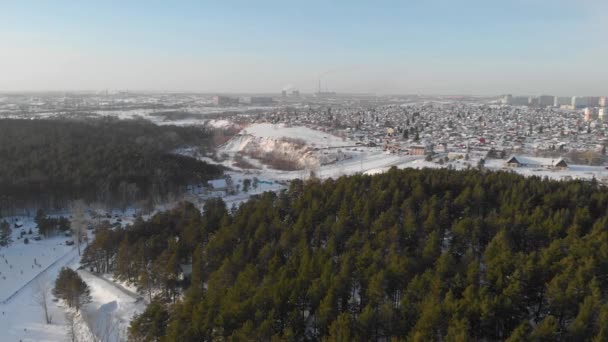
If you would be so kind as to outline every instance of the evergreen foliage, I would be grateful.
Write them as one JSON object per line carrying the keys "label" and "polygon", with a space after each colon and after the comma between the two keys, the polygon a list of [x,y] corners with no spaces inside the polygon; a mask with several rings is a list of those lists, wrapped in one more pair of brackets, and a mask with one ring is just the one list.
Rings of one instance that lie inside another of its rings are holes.
{"label": "evergreen foliage", "polygon": [[169,319],[169,314],[166,308],[161,303],[155,302],[151,302],[144,312],[134,317],[133,322],[129,329],[129,341],[137,342],[160,341],[161,337],[164,336],[168,319]]}
{"label": "evergreen foliage", "polygon": [[[124,229],[103,232],[87,249],[83,260],[101,272],[109,272],[135,283],[157,303],[132,321],[131,334],[149,340],[174,341],[249,340],[313,340],[346,341],[405,340],[417,341],[522,340],[553,341],[606,340],[608,324],[608,229],[608,192],[593,182],[560,182],[502,172],[391,169],[388,173],[374,176],[359,175],[324,181],[293,181],[288,191],[255,196],[231,214],[219,199],[208,203],[202,213],[188,203]],[[184,274],[184,265],[192,265],[192,274]]]}
{"label": "evergreen foliage", "polygon": [[42,209],[39,209],[36,214],[34,219],[36,224],[38,228],[38,232],[46,237],[53,235],[60,231],[64,232],[70,229],[70,221],[66,218],[62,216],[57,218],[48,217]]}
{"label": "evergreen foliage", "polygon": [[25,205],[32,204],[41,207],[56,207],[73,198],[82,198],[89,201],[129,203],[145,198],[163,198],[171,193],[178,194],[187,184],[204,181],[222,174],[219,168],[194,159],[170,153],[180,147],[204,147],[211,144],[211,135],[199,128],[191,127],[159,126],[143,120],[122,120],[106,118],[82,120],[54,119],[27,120],[17,119],[0,119],[0,193],[12,203]]}
{"label": "evergreen foliage", "polygon": [[78,311],[85,304],[91,302],[90,290],[87,285],[78,274],[77,272],[67,267],[63,267],[60,272],[56,281],[55,286],[52,292],[54,296],[64,300],[68,306],[74,308]]}

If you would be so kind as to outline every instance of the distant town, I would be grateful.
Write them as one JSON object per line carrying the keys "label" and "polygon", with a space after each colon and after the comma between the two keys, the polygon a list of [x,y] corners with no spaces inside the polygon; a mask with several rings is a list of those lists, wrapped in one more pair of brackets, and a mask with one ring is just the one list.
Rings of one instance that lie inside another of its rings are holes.
{"label": "distant town", "polygon": [[358,145],[379,146],[392,153],[421,154],[471,151],[485,151],[492,156],[505,156],[515,153],[533,154],[539,156],[567,156],[577,162],[601,164],[608,143],[607,96],[580,96],[564,97],[544,95],[536,96],[519,96],[507,95],[496,97],[450,96],[383,96],[338,94],[330,92],[319,92],[308,95],[293,89],[276,95],[159,94],[126,92],[19,94],[0,94],[0,117],[21,117],[40,118],[61,115],[105,115],[125,118],[144,117],[158,121],[193,119],[225,118],[242,125],[259,122],[282,123],[294,126],[302,125],[352,140]]}
{"label": "distant town", "polygon": [[[593,178],[608,181],[604,171],[608,141],[608,124],[606,120],[607,96],[520,96],[506,95],[493,97],[348,94],[319,91],[313,94],[300,93],[297,89],[288,89],[275,94],[220,94],[123,92],[14,94],[0,95],[0,117],[10,118],[87,117],[106,116],[124,119],[142,118],[160,125],[201,126],[220,131],[219,144],[247,135],[247,126],[266,123],[283,127],[303,127],[341,138],[343,143],[319,145],[309,141],[305,149],[293,144],[299,137],[293,135],[292,148],[273,152],[276,159],[289,154],[289,162],[281,160],[287,170],[311,169],[311,159],[317,167],[345,160],[361,160],[358,172],[368,171],[376,164],[365,164],[373,154],[381,152],[395,156],[390,165],[417,166],[406,164],[417,158],[424,158],[427,166],[455,167],[476,166],[481,162],[487,167],[506,168],[516,166],[563,170],[565,165],[584,165],[596,168],[561,174],[551,174],[555,178]],[[249,146],[229,149],[219,145],[214,160],[237,170],[244,165],[260,167],[260,148],[269,149],[267,142],[253,148],[248,140]],[[517,157],[528,162],[514,163],[510,158]]]}

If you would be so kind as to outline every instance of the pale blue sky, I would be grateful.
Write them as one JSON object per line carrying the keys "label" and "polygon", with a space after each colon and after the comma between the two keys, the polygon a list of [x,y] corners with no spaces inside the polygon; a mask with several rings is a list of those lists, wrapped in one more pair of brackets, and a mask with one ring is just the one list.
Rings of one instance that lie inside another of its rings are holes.
{"label": "pale blue sky", "polygon": [[294,87],[306,92],[316,90],[319,75],[328,89],[343,92],[473,94],[528,94],[549,93],[565,95],[608,94],[608,73],[605,62],[608,57],[608,1],[593,0],[431,1],[62,1],[24,1],[0,2],[0,90],[81,90],[116,89],[221,92],[278,92],[285,87]]}

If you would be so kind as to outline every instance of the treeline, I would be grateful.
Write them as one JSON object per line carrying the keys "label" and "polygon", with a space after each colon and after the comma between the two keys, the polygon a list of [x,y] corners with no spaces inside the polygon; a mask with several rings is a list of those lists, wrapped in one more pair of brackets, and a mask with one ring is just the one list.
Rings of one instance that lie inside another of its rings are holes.
{"label": "treeline", "polygon": [[211,144],[211,134],[199,128],[191,127],[158,126],[144,120],[122,120],[106,118],[85,120],[53,119],[28,120],[0,119],[0,207],[14,206],[23,207],[27,205],[50,208],[65,206],[66,201],[77,198],[104,203],[129,203],[142,199],[163,199],[172,194],[179,194],[187,184],[206,180],[222,174],[219,168],[194,159],[169,153],[177,148],[187,146],[204,148]]}
{"label": "treeline", "polygon": [[228,219],[229,215],[222,200],[218,198],[206,201],[203,214],[190,203],[185,203],[170,211],[157,214],[147,221],[139,219],[126,229],[98,228],[95,239],[85,250],[81,262],[93,272],[102,273],[114,273],[118,279],[137,284],[142,292],[151,300],[154,294],[162,298],[164,302],[175,302],[180,289],[189,287],[189,279],[181,277],[182,265],[190,263],[197,247],[204,243],[219,227],[223,219]]}
{"label": "treeline", "polygon": [[608,192],[593,182],[559,182],[501,172],[393,169],[384,175],[346,177],[327,181],[293,182],[288,190],[280,194],[266,193],[228,211],[220,200],[208,203],[202,215],[189,203],[122,230],[105,231],[87,248],[83,262],[98,271],[114,273],[117,277],[137,284],[155,304],[133,320],[130,332],[131,340],[192,341],[234,340],[433,341],[500,340],[517,341],[608,341]]}
{"label": "treeline", "polygon": [[58,217],[50,217],[45,214],[43,210],[39,209],[37,212],[34,220],[38,228],[38,232],[46,237],[53,235],[59,232],[64,232],[70,229],[70,222],[67,218],[62,216]]}

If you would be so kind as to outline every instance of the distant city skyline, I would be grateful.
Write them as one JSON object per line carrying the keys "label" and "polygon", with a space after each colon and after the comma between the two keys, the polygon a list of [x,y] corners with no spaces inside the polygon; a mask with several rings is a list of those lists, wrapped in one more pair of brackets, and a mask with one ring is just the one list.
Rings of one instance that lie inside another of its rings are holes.
{"label": "distant city skyline", "polygon": [[373,2],[327,1],[286,2],[282,1],[228,1],[219,3],[202,1],[153,2],[132,1],[79,2],[61,0],[57,1],[29,1],[5,3],[0,8],[0,92],[37,91],[96,91],[107,89],[162,92],[245,93],[279,93],[284,89],[297,89],[304,94],[317,91],[320,79],[322,90],[348,93],[467,95],[512,95],[601,96],[608,94],[606,61],[608,56],[605,34],[608,30],[608,3],[598,0],[560,1],[537,0],[491,1],[430,1],[426,2],[380,1]]}

